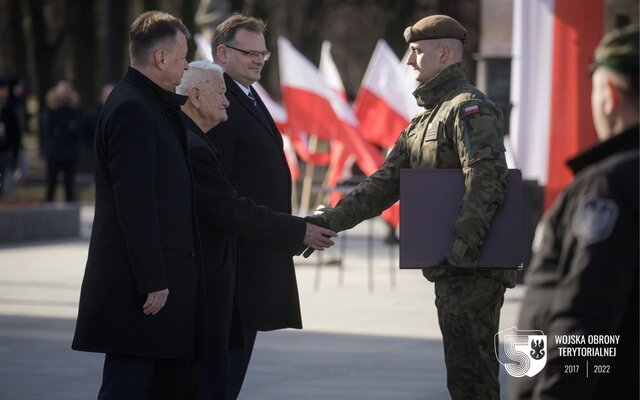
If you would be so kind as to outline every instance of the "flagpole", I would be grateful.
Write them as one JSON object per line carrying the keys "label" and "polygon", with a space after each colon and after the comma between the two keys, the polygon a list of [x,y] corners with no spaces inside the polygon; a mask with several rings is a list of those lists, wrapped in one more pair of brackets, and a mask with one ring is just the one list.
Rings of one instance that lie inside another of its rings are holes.
{"label": "flagpole", "polygon": [[[315,166],[313,163],[309,162],[305,164],[305,176],[303,181],[299,212],[301,215],[308,215],[311,193],[311,189],[312,189]],[[315,154],[317,147],[318,138],[315,134],[311,134],[309,138],[309,143],[308,148],[310,154]]]}

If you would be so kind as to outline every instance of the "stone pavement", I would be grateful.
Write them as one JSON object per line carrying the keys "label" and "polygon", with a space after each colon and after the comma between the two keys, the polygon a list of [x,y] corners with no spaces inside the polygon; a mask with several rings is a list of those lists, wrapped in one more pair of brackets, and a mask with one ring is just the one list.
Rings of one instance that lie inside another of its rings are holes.
{"label": "stone pavement", "polygon": [[[335,265],[317,266],[317,255],[296,261],[304,330],[285,330],[260,333],[240,399],[252,400],[325,399],[363,400],[384,399],[448,399],[441,340],[434,303],[433,285],[427,282],[418,271],[397,271],[397,246],[391,250],[382,240],[386,230],[379,220],[362,224],[346,234],[346,249],[341,268]],[[38,399],[81,400],[95,398],[101,380],[102,355],[70,351],[70,343],[74,328],[80,284],[86,259],[92,209],[84,208],[83,213],[83,239],[0,246],[0,400],[25,400]],[[508,290],[502,312],[501,329],[515,325],[524,287]],[[323,253],[322,261],[334,261],[340,257],[340,242],[335,248]],[[369,232],[373,233],[373,264],[369,265],[367,241]]]}

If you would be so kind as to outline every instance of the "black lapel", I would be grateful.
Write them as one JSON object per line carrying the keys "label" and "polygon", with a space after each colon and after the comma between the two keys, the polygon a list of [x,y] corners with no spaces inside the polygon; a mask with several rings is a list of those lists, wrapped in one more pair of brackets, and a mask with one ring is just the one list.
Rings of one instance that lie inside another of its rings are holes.
{"label": "black lapel", "polygon": [[267,131],[280,147],[282,147],[282,140],[279,132],[273,120],[261,99],[254,90],[251,89],[258,104],[258,107],[261,107],[262,113],[257,110],[247,95],[242,90],[235,81],[226,74],[224,76],[228,94],[232,95],[237,99],[237,103],[241,106],[253,117],[260,123],[262,124]]}

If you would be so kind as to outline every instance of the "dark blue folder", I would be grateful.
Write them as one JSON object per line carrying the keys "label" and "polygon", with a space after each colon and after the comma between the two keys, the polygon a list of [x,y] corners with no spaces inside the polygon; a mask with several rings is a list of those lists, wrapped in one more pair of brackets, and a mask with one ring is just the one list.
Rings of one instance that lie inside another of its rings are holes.
{"label": "dark blue folder", "polygon": [[[454,224],[459,212],[465,188],[462,171],[458,169],[402,169],[400,176],[400,269],[407,269],[428,267],[446,255],[454,240]],[[521,269],[523,260],[523,207],[521,170],[508,171],[508,179],[507,193],[503,204],[492,221],[490,229],[481,249],[478,268],[483,269]]]}

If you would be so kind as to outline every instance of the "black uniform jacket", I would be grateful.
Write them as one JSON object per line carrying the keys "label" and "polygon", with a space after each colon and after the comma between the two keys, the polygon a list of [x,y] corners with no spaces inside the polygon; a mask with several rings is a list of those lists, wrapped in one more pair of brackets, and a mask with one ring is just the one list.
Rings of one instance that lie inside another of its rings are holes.
{"label": "black uniform jacket", "polygon": [[[229,119],[214,128],[206,137],[218,147],[222,156],[225,173],[240,195],[251,198],[256,204],[264,205],[275,211],[291,213],[291,175],[285,157],[282,138],[266,108],[257,93],[252,90],[260,109],[256,109],[247,96],[229,76],[225,74],[225,82],[230,105],[227,110]],[[240,302],[244,326],[254,330],[269,330],[289,327],[294,328],[302,327],[296,279],[292,257],[277,252],[273,249],[259,242],[247,240],[238,240],[238,262],[241,298]]]}
{"label": "black uniform jacket", "polygon": [[[513,378],[510,387],[510,398],[526,399],[534,393],[534,398],[565,399],[612,398],[638,398],[639,328],[639,167],[638,126],[597,145],[569,162],[576,176],[541,220],[534,242],[534,254],[525,279],[528,289],[523,302],[518,328],[542,330],[548,337],[547,364],[539,374],[533,377]],[[615,347],[616,357],[561,356],[558,346],[571,348],[592,347]],[[619,335],[619,343],[606,345],[588,344],[589,335]],[[556,343],[556,335],[585,336],[586,344],[565,345]],[[579,365],[580,371],[567,371],[566,365]],[[606,369],[594,370],[598,365],[606,365]]]}
{"label": "black uniform jacket", "polygon": [[[258,206],[248,197],[241,197],[224,174],[218,150],[205,138],[203,133],[189,117],[183,114],[188,136],[188,145],[195,185],[197,216],[200,228],[203,257],[205,269],[205,288],[207,295],[208,347],[214,352],[227,350],[230,330],[236,273],[236,237],[246,239],[269,248],[278,255],[289,256],[296,254],[302,248],[307,225],[303,219],[286,213],[277,213],[264,206]],[[233,343],[241,343],[242,338],[231,337]],[[239,292],[239,299],[243,294]]]}
{"label": "black uniform jacket", "polygon": [[[204,321],[203,308],[196,305],[201,301],[202,267],[196,258],[197,250],[194,231],[193,188],[186,146],[186,134],[180,116],[179,107],[187,98],[164,90],[133,68],[129,68],[108,99],[99,118],[96,136],[96,195],[95,214],[87,263],[81,290],[78,319],[72,347],[77,350],[111,353],[150,358],[189,359],[202,355],[202,325]],[[142,308],[148,293],[169,288],[166,305],[156,316],[144,315]]]}

